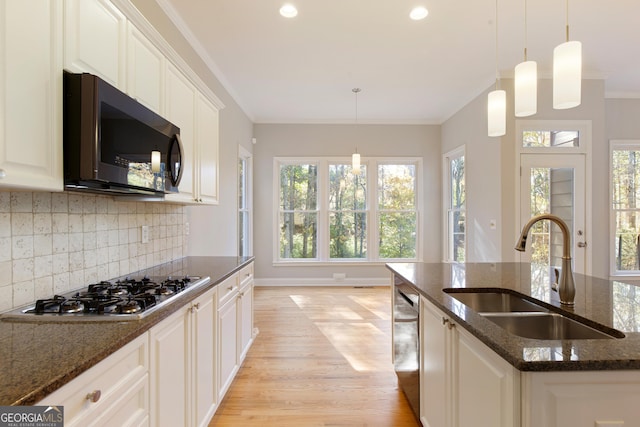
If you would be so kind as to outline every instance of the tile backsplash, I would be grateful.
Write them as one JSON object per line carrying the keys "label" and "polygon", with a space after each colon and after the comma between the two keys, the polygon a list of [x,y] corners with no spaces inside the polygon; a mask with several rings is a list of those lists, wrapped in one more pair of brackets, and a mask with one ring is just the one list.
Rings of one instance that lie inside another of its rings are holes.
{"label": "tile backsplash", "polygon": [[[185,230],[186,212],[184,206],[164,203],[121,201],[108,196],[87,195],[74,193],[16,192],[0,192],[0,313],[55,294],[67,292],[98,281],[110,279],[186,256],[186,243]],[[142,226],[149,226],[149,243],[142,243],[141,234]]]}

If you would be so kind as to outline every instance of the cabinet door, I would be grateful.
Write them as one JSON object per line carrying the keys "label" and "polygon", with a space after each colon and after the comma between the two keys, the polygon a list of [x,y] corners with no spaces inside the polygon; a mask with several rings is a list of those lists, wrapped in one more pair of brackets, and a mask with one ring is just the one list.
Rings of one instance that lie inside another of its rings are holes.
{"label": "cabinet door", "polygon": [[443,325],[444,315],[423,297],[420,305],[422,330],[420,334],[421,338],[421,367],[420,371],[421,377],[421,405],[420,414],[422,423],[427,427],[437,427],[450,425],[450,417],[448,416],[450,385],[448,381],[448,367],[447,359],[449,352],[447,348],[447,329]]}
{"label": "cabinet door", "polygon": [[211,204],[217,204],[218,202],[218,135],[218,111],[210,101],[200,94],[198,97],[196,123],[197,134],[196,135],[198,158],[197,170],[195,176],[200,178],[196,183],[198,186],[198,198],[200,202]]}
{"label": "cabinet door", "polygon": [[194,346],[193,373],[195,395],[193,401],[195,405],[195,418],[197,426],[207,426],[215,411],[217,404],[216,356],[216,341],[215,337],[216,331],[216,304],[217,298],[215,288],[196,299],[193,304],[194,310],[192,317],[192,325]]}
{"label": "cabinet door", "polygon": [[62,1],[21,0],[21,1],[0,1],[0,187],[58,191],[63,190],[62,153],[62,77],[61,73],[62,45],[61,34],[62,28]]}
{"label": "cabinet door", "polygon": [[185,311],[181,310],[151,329],[150,340],[151,413],[150,417],[151,425],[160,427],[164,426],[169,427],[190,425],[189,412],[189,367],[188,362],[189,352],[188,323]]}
{"label": "cabinet door", "polygon": [[239,363],[244,359],[252,341],[253,327],[253,283],[251,282],[240,289],[239,296],[239,302],[240,310],[239,317],[240,321],[239,330],[239,353],[240,356]]}
{"label": "cabinet door", "polygon": [[[603,427],[640,427],[640,411],[638,407],[640,400],[640,370],[631,371],[587,371],[565,372],[523,372],[522,384],[523,392],[522,410],[523,414],[523,427],[580,427],[584,426]],[[559,345],[555,349],[551,346],[550,351],[557,351],[560,355],[563,350]]]}
{"label": "cabinet door", "polygon": [[126,52],[126,18],[109,0],[65,0],[65,23],[64,34],[65,56],[64,65],[69,71],[78,72],[88,72],[99,76],[121,90],[126,91],[126,72],[125,68]]}
{"label": "cabinet door", "polygon": [[[39,405],[64,405],[65,426],[71,427],[102,426],[140,426],[149,424],[149,414],[148,335],[145,333],[140,336],[37,403]],[[99,397],[95,402],[88,399],[89,394]]]}
{"label": "cabinet door", "polygon": [[164,92],[164,74],[165,60],[162,54],[133,24],[129,23],[128,28],[127,49],[128,47],[127,68],[127,84],[128,94],[155,112],[161,115],[162,99]]}
{"label": "cabinet door", "polygon": [[166,200],[194,203],[195,196],[194,179],[195,147],[194,118],[196,89],[179,70],[167,62],[166,76],[165,105],[165,112],[167,119],[179,127],[183,148],[182,178],[179,184],[179,193],[166,195]]}
{"label": "cabinet door", "polygon": [[520,414],[518,410],[520,389],[518,371],[477,339],[461,328],[458,329],[457,361],[457,383],[454,400],[456,403],[458,427],[508,427],[520,424]]}
{"label": "cabinet door", "polygon": [[237,297],[234,296],[220,308],[218,314],[218,349],[219,361],[218,359],[219,384],[218,391],[220,400],[222,399],[232,381],[238,366],[237,316],[238,310]]}

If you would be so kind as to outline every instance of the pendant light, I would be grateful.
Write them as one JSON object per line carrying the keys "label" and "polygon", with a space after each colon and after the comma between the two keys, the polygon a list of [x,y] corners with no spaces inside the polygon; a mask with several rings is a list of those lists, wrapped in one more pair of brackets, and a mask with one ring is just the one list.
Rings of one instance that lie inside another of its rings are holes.
{"label": "pendant light", "polygon": [[488,94],[487,111],[488,136],[492,137],[503,136],[506,132],[506,92],[499,89],[498,55],[498,1],[496,0],[495,13],[495,41],[496,51],[495,55],[496,73],[496,89]]}
{"label": "pendant light", "polygon": [[568,0],[566,0],[566,42],[559,45],[554,49],[553,60],[553,109],[568,109],[580,105],[581,101],[582,59],[582,44],[578,41],[569,41],[569,9]]}
{"label": "pendant light", "polygon": [[514,90],[514,109],[516,117],[524,117],[534,115],[537,111],[537,62],[527,60],[527,1],[525,0],[524,5],[524,61],[519,64],[515,67]]}
{"label": "pendant light", "polygon": [[[360,155],[357,151],[357,145],[355,151],[352,155],[352,172],[355,174],[360,174],[361,170]],[[358,94],[362,90],[359,88],[353,88],[352,91],[355,95],[355,121],[356,127],[358,124]]]}

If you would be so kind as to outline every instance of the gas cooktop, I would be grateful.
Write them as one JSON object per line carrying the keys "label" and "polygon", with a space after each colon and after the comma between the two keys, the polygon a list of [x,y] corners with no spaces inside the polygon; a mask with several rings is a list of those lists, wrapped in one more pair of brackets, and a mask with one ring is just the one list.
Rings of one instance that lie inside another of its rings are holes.
{"label": "gas cooktop", "polygon": [[112,281],[102,281],[94,283],[75,291],[38,300],[34,304],[2,314],[0,318],[8,320],[33,321],[102,320],[130,320],[141,319],[169,303],[173,298],[198,288],[210,282],[210,278],[197,276],[167,277],[151,277],[145,276],[136,278],[128,277]]}

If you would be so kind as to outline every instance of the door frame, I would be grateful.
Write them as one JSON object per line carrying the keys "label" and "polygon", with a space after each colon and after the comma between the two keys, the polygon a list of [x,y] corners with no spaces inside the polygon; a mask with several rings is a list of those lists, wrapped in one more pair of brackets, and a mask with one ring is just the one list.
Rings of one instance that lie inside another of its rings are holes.
{"label": "door frame", "polygon": [[[584,275],[590,275],[592,270],[592,189],[592,163],[591,158],[592,124],[591,120],[516,120],[515,127],[515,183],[515,217],[514,243],[521,232],[522,226],[521,192],[522,154],[558,155],[556,156],[583,154],[585,163],[584,170],[584,183],[585,187],[584,202],[584,235],[587,243],[584,260]],[[548,147],[540,148],[529,148],[522,147],[522,134],[523,130],[577,130],[580,135],[580,146],[571,148]],[[574,244],[570,253],[575,254],[576,239],[572,239]]]}

